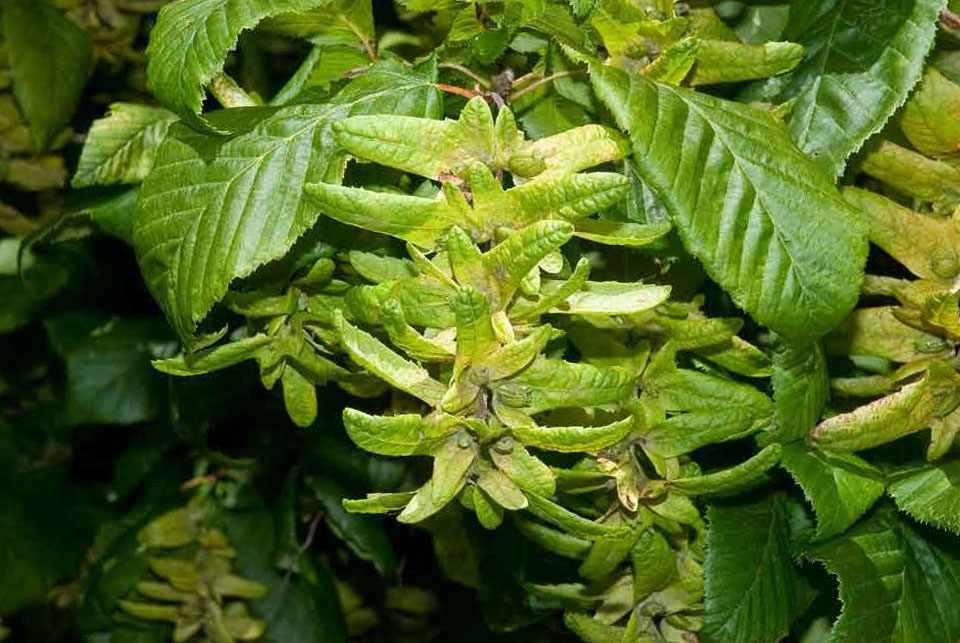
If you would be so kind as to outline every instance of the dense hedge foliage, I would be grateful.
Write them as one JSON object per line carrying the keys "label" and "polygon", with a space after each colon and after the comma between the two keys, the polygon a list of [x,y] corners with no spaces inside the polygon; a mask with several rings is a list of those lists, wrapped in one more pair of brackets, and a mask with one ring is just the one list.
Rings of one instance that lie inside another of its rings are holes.
{"label": "dense hedge foliage", "polygon": [[584,641],[589,643],[946,642],[960,640],[960,360],[960,4],[943,0],[396,0],[2,0],[0,21],[0,640],[101,642]]}

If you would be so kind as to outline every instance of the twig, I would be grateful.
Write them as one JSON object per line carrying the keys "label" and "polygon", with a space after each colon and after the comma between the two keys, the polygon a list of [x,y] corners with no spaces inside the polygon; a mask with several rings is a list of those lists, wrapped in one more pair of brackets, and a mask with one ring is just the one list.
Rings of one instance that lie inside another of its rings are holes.
{"label": "twig", "polygon": [[947,9],[943,9],[940,15],[940,20],[944,27],[951,30],[960,30],[960,15]]}
{"label": "twig", "polygon": [[533,91],[543,85],[554,81],[560,78],[583,74],[584,72],[580,70],[559,72],[547,77],[540,79],[521,89],[514,92],[509,96],[509,100],[512,101],[524,95]]}
{"label": "twig", "polygon": [[434,83],[434,87],[445,92],[459,95],[468,98],[473,98],[480,95],[478,92],[460,87],[441,83]]}
{"label": "twig", "polygon": [[454,63],[440,63],[437,67],[444,69],[448,69],[457,71],[473,80],[487,91],[491,88],[491,83],[468,68],[464,66]]}

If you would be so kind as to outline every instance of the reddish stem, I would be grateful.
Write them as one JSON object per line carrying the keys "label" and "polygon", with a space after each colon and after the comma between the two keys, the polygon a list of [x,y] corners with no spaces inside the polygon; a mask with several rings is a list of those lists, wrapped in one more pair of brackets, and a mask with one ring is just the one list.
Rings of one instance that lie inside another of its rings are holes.
{"label": "reddish stem", "polygon": [[434,86],[438,89],[445,92],[455,94],[468,98],[473,98],[479,95],[478,92],[460,87],[441,83],[435,83]]}

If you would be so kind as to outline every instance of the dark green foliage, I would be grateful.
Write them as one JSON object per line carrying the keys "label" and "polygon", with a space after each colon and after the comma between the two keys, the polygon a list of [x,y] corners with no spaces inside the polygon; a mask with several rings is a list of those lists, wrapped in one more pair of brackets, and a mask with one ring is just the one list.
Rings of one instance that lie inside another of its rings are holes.
{"label": "dark green foliage", "polygon": [[960,390],[960,214],[960,16],[941,0],[875,1],[467,0],[6,0],[0,11],[0,639],[97,643],[511,641],[613,643],[933,642],[958,640]]}

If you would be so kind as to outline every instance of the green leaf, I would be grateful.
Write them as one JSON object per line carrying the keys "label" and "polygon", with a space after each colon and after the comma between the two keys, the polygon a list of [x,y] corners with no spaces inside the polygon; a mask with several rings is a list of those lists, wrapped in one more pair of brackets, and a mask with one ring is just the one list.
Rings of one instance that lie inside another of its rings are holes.
{"label": "green leaf", "polygon": [[408,504],[415,494],[414,492],[397,492],[395,493],[378,493],[368,494],[367,498],[363,499],[343,499],[342,503],[345,509],[350,512],[355,513],[383,514],[392,511],[398,511],[404,508]]}
{"label": "green leaf", "polygon": [[497,528],[503,523],[504,512],[503,508],[497,503],[484,491],[477,487],[469,487],[464,491],[464,495],[470,496],[473,508],[479,522],[484,528],[492,530]]}
{"label": "green leaf", "polygon": [[163,7],[151,32],[147,54],[148,58],[147,75],[148,87],[160,101],[188,123],[195,127],[213,132],[226,133],[228,129],[210,123],[201,116],[205,88],[223,68],[228,53],[234,49],[241,33],[256,26],[264,18],[290,12],[303,11],[327,4],[330,0],[183,0]]}
{"label": "green leaf", "polygon": [[312,200],[329,216],[346,224],[397,237],[427,248],[432,248],[440,237],[455,225],[464,228],[475,242],[485,241],[494,237],[500,228],[514,229],[536,224],[556,224],[548,219],[573,220],[584,217],[610,206],[623,198],[627,189],[627,179],[617,173],[558,174],[536,179],[504,191],[486,166],[474,164],[470,168],[470,187],[473,192],[473,209],[468,205],[462,192],[451,181],[445,181],[439,194],[431,198],[318,183],[306,186]]}
{"label": "green leaf", "polygon": [[475,362],[473,369],[486,379],[493,380],[503,379],[512,376],[530,364],[543,350],[547,344],[553,337],[554,330],[548,324],[535,329],[526,337],[518,341],[511,342],[484,356]]}
{"label": "green leaf", "polygon": [[510,379],[496,382],[491,386],[499,398],[508,406],[522,409],[531,414],[558,408],[572,408],[584,406],[598,406],[625,401],[634,391],[635,375],[627,370],[614,367],[601,369],[584,363],[571,363],[560,360],[538,359],[526,369]]}
{"label": "green leaf", "polygon": [[906,325],[895,315],[897,308],[893,306],[861,307],[855,311],[833,332],[824,339],[824,348],[828,354],[874,356],[895,362],[906,363],[931,357],[930,346],[943,344],[942,340],[934,335]]}
{"label": "green leaf", "polygon": [[349,252],[349,260],[351,265],[363,278],[375,283],[398,280],[416,277],[418,272],[414,264],[410,260],[378,255],[373,253],[354,250]]}
{"label": "green leaf", "polygon": [[647,525],[637,525],[627,537],[620,538],[600,539],[595,542],[578,570],[579,574],[586,579],[594,580],[602,578],[612,573],[630,554]]}
{"label": "green leaf", "polygon": [[393,344],[397,347],[416,359],[424,361],[451,361],[454,357],[453,345],[443,344],[435,340],[426,338],[407,323],[402,304],[397,299],[390,299],[383,304],[380,312],[381,320]]}
{"label": "green leaf", "polygon": [[340,45],[315,46],[296,72],[274,96],[270,101],[270,105],[284,105],[289,103],[304,90],[315,87],[325,90],[335,81],[341,79],[351,70],[360,67],[369,62],[367,54],[353,46]]}
{"label": "green leaf", "polygon": [[371,0],[328,0],[324,6],[307,11],[282,14],[267,19],[262,26],[265,30],[276,33],[310,39],[313,43],[321,45],[349,44],[354,45],[359,43],[371,48],[376,34]]}
{"label": "green leaf", "polygon": [[586,519],[547,499],[531,492],[527,494],[529,504],[527,510],[537,517],[564,530],[573,536],[587,540],[595,541],[604,538],[617,538],[626,537],[630,532],[628,527],[610,525]]}
{"label": "green leaf", "polygon": [[960,535],[960,484],[960,461],[954,459],[938,464],[921,464],[904,466],[895,470],[889,474],[889,492],[899,508],[921,523],[932,525]]}
{"label": "green leaf", "polygon": [[[443,121],[401,116],[382,117],[360,116],[344,120],[333,126],[336,139],[348,152],[359,158],[435,180],[446,174],[461,174],[476,161],[487,164],[494,169],[506,169],[512,149],[499,149],[493,116],[487,103],[481,96],[470,100],[462,110],[458,121]],[[507,118],[510,109],[502,109],[497,121]]]}
{"label": "green leaf", "polygon": [[786,636],[794,619],[805,610],[814,595],[792,561],[787,502],[783,495],[769,495],[748,504],[710,506],[708,513],[709,526],[705,572],[706,584],[703,628],[700,633],[703,642],[749,641],[759,643],[774,643]]}
{"label": "green leaf", "polygon": [[226,344],[190,354],[186,354],[175,357],[153,361],[153,366],[159,371],[170,375],[181,376],[195,376],[221,370],[258,356],[262,349],[274,341],[272,337],[265,335],[260,334],[230,342]]}
{"label": "green leaf", "polygon": [[450,269],[455,279],[461,286],[472,288],[488,295],[496,292],[496,287],[493,283],[483,264],[481,251],[467,233],[458,226],[454,226],[446,234],[442,240],[442,246],[446,251]]}
{"label": "green leaf", "polygon": [[939,280],[951,280],[960,272],[960,232],[955,224],[948,218],[932,216],[908,209],[885,197],[860,188],[850,187],[844,189],[843,195],[846,200],[863,213],[869,227],[870,240],[906,267],[918,277]]}
{"label": "green leaf", "polygon": [[671,479],[666,482],[666,488],[684,495],[705,495],[709,496],[726,495],[740,492],[764,479],[766,472],[777,464],[781,456],[781,448],[779,444],[771,444],[744,462],[729,468],[695,477],[679,478]]}
{"label": "green leaf", "polygon": [[693,73],[689,80],[691,86],[738,82],[760,79],[785,73],[796,67],[804,58],[804,47],[793,42],[768,42],[761,44],[748,44],[727,41],[706,39],[699,42],[696,63]]}
{"label": "green leaf", "polygon": [[588,452],[593,453],[618,443],[630,434],[634,427],[635,421],[633,417],[628,417],[610,424],[599,426],[570,426],[566,427],[526,426],[513,427],[511,431],[515,438],[527,446],[553,451],[566,452]]}
{"label": "green leaf", "polygon": [[737,336],[733,336],[728,341],[715,346],[697,349],[697,353],[714,363],[731,372],[753,378],[764,378],[773,376],[774,370],[770,357],[760,349]]}
{"label": "green leaf", "polygon": [[439,403],[446,389],[443,384],[433,379],[425,369],[397,354],[373,336],[351,325],[345,320],[340,312],[336,310],[335,319],[343,348],[357,364],[365,368],[373,374],[396,388],[422,400],[433,406]]}
{"label": "green leaf", "polygon": [[936,157],[950,156],[960,152],[960,86],[950,80],[931,65],[926,68],[922,81],[904,107],[899,118],[900,129],[915,148],[927,156]]}
{"label": "green leaf", "polygon": [[591,541],[573,536],[540,523],[516,517],[514,523],[521,534],[533,543],[547,551],[563,557],[578,560],[582,559],[587,555],[591,545]]}
{"label": "green leaf", "polygon": [[329,528],[359,557],[372,563],[382,577],[392,578],[396,571],[397,563],[392,544],[380,521],[370,517],[348,512],[344,507],[342,501],[345,491],[339,483],[329,478],[310,478],[309,486],[323,508],[324,519]]}
{"label": "green leaf", "polygon": [[[667,300],[671,291],[671,286],[650,285],[639,283],[599,282],[585,281],[582,287],[549,310],[549,313],[579,315],[622,315],[639,313],[655,308]],[[554,281],[547,282],[541,296],[549,299],[553,294],[553,287],[564,288],[562,283]]]}
{"label": "green leaf", "polygon": [[[471,188],[474,192],[474,207],[477,212],[476,219],[485,223],[488,228],[507,227],[518,228],[548,219],[575,221],[605,209],[621,201],[627,194],[629,187],[628,179],[621,174],[610,172],[597,172],[570,174],[550,173],[504,191],[487,177],[485,183],[479,183],[477,172],[472,172],[469,178]],[[473,168],[483,175],[489,175],[489,170],[483,166]]]}
{"label": "green leaf", "polygon": [[564,624],[585,643],[620,643],[624,640],[625,628],[611,625],[592,617],[588,613],[566,611],[563,616]]}
{"label": "green leaf", "polygon": [[960,596],[960,561],[954,553],[953,545],[926,538],[885,507],[842,535],[810,550],[808,556],[823,563],[839,580],[839,591],[843,609],[833,628],[830,640],[839,643],[865,641],[950,641],[960,637],[960,615],[954,608]]}
{"label": "green leaf", "polygon": [[928,367],[926,375],[918,382],[906,385],[899,391],[846,413],[834,416],[820,423],[810,435],[814,443],[824,449],[837,452],[859,451],[881,445],[929,427],[936,419],[944,417],[955,409],[960,403],[960,376],[949,366],[941,362],[933,362]]}
{"label": "green leaf", "polygon": [[428,416],[424,418],[415,414],[408,414],[388,416],[370,415],[357,410],[348,408],[343,411],[343,422],[349,436],[353,442],[366,451],[383,455],[395,456],[426,455],[431,453],[445,441],[447,437],[457,429],[458,422],[450,416]]}
{"label": "green leaf", "polygon": [[457,322],[457,351],[454,371],[457,375],[470,364],[488,354],[499,346],[492,322],[489,301],[483,294],[470,287],[462,287],[451,303],[455,311]]}
{"label": "green leaf", "polygon": [[801,149],[812,156],[832,175],[840,174],[848,157],[881,128],[906,99],[914,84],[919,80],[926,57],[934,40],[942,0],[879,0],[872,2],[830,0],[825,3],[805,3],[792,5],[783,38],[803,44],[807,53],[803,63],[790,75],[770,80],[760,93],[771,102],[794,101],[789,122],[790,133]]}
{"label": "green leaf", "polygon": [[621,160],[629,151],[629,144],[619,133],[610,128],[595,124],[591,124],[566,130],[558,134],[538,139],[527,144],[525,152],[543,160],[545,164],[544,172],[537,176],[542,177],[550,173],[565,174],[574,173],[601,164]]}
{"label": "green leaf", "polygon": [[483,255],[483,264],[488,274],[492,276],[497,289],[494,310],[500,310],[509,302],[518,289],[523,278],[547,256],[557,250],[571,238],[574,229],[571,224],[560,221],[542,221],[525,227],[505,240]]}
{"label": "green leaf", "polygon": [[[259,266],[283,255],[320,215],[303,199],[303,187],[307,182],[340,180],[346,158],[331,137],[331,123],[352,113],[392,110],[434,115],[440,104],[432,81],[436,69],[404,69],[397,63],[383,63],[349,84],[326,105],[304,104],[275,109],[253,108],[257,117],[247,132],[230,137],[217,137],[194,133],[182,125],[173,126],[158,152],[154,167],[141,188],[139,208],[134,221],[134,244],[145,280],[182,340],[189,346],[195,346],[194,334],[198,323],[223,296],[232,279],[248,275]],[[226,110],[225,115],[235,112],[247,113],[251,110]]]}
{"label": "green leaf", "polygon": [[645,597],[653,592],[663,588],[669,583],[676,570],[676,555],[670,545],[658,529],[648,529],[643,531],[630,553],[633,572],[634,595],[638,598]]}
{"label": "green leaf", "polygon": [[774,393],[776,427],[774,434],[779,441],[786,442],[803,439],[818,422],[829,399],[830,386],[825,355],[819,342],[796,344],[778,338],[774,345],[772,382]]}
{"label": "green leaf", "polygon": [[632,247],[642,247],[651,244],[660,239],[673,228],[669,223],[638,224],[609,220],[601,220],[588,219],[577,222],[575,236],[601,244]]}
{"label": "green leaf", "polygon": [[153,165],[157,150],[171,125],[179,119],[168,110],[129,103],[115,103],[110,106],[110,113],[104,118],[95,121],[87,135],[77,169],[71,182],[73,188],[141,182],[149,173]]}
{"label": "green leaf", "polygon": [[696,38],[688,37],[678,41],[662,52],[649,64],[641,72],[651,80],[672,85],[679,85],[687,78],[697,61],[697,57],[700,45],[700,41]]}
{"label": "green leaf", "polygon": [[7,0],[3,7],[2,23],[5,48],[13,81],[14,94],[30,128],[35,148],[41,151],[49,147],[55,136],[67,127],[76,108],[91,68],[93,49],[89,35],[46,0]]}
{"label": "green leaf", "polygon": [[318,405],[315,385],[296,365],[287,363],[283,369],[281,380],[284,401],[287,412],[294,424],[300,427],[308,427],[316,421],[318,413]]}
{"label": "green leaf", "polygon": [[153,420],[160,411],[163,400],[163,379],[149,366],[154,351],[171,353],[175,346],[163,324],[151,318],[107,318],[97,315],[74,312],[47,320],[46,329],[52,344],[65,361],[67,373],[67,416],[70,424],[129,424]]}
{"label": "green leaf", "polygon": [[466,207],[462,197],[451,184],[445,183],[441,192],[434,198],[430,199],[414,196],[347,187],[326,183],[314,183],[306,186],[306,191],[314,205],[318,206],[325,215],[345,224],[396,237],[427,248],[432,248],[440,236],[463,218]]}
{"label": "green leaf", "polygon": [[882,140],[872,146],[864,154],[860,169],[866,174],[887,184],[900,194],[933,204],[936,210],[950,213],[960,202],[960,169],[945,161],[935,160],[886,140]]}
{"label": "green leaf", "polygon": [[498,469],[487,466],[482,469],[475,484],[502,508],[512,511],[522,510],[527,507],[528,501],[518,485]]}
{"label": "green leaf", "polygon": [[500,439],[490,450],[489,454],[493,463],[522,489],[543,496],[552,496],[556,489],[556,482],[555,475],[549,467],[536,457],[530,454],[525,447],[508,436]]}
{"label": "green leaf", "polygon": [[[645,398],[667,412],[669,417],[658,424],[644,436],[645,447],[664,457],[678,456],[712,443],[739,439],[766,427],[772,422],[773,406],[768,398],[751,386],[707,374],[676,368],[669,353],[662,349],[657,361],[649,366],[644,376],[643,389]],[[656,364],[667,363],[661,370]]]}
{"label": "green leaf", "polygon": [[400,523],[416,523],[424,520],[439,511],[457,496],[466,482],[467,475],[477,458],[477,452],[474,444],[462,433],[451,437],[434,453],[434,464],[432,478],[419,489],[397,518]]}
{"label": "green leaf", "polygon": [[[610,68],[594,66],[591,74],[596,92],[613,113],[621,128],[631,133],[638,173],[663,201],[688,250],[702,262],[710,276],[729,292],[735,301],[761,323],[792,339],[813,338],[825,334],[848,314],[857,301],[868,246],[855,212],[846,205],[828,177],[794,146],[773,117],[747,106],[657,83]],[[679,185],[697,188],[677,190]]]}
{"label": "green leaf", "polygon": [[[452,287],[444,283],[439,283],[433,279],[422,276],[415,279],[408,279],[395,282],[385,282],[376,286],[354,286],[348,291],[345,299],[350,313],[359,321],[369,324],[378,324],[383,322],[379,310],[393,299],[399,300],[406,323],[416,327],[449,328],[455,326],[455,317],[448,301],[454,292]],[[321,309],[326,312],[329,306],[324,302]]]}
{"label": "green leaf", "polygon": [[588,259],[582,257],[577,263],[570,277],[564,281],[552,280],[542,281],[540,297],[533,303],[524,298],[518,298],[514,303],[510,311],[511,318],[522,319],[528,319],[535,318],[550,311],[556,307],[564,304],[567,299],[582,289],[588,280],[590,272],[590,263]]}
{"label": "green leaf", "polygon": [[840,534],[856,522],[883,495],[885,487],[882,473],[860,458],[852,454],[828,454],[801,444],[791,444],[784,447],[781,460],[782,465],[796,481],[813,507],[817,518],[817,539],[825,539]]}

